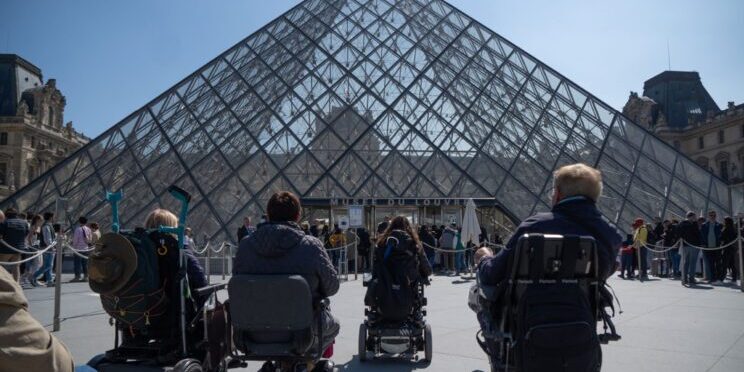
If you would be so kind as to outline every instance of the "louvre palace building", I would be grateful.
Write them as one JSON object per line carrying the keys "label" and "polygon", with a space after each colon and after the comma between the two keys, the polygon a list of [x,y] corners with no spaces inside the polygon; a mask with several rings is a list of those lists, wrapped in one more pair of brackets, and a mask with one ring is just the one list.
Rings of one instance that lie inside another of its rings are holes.
{"label": "louvre palace building", "polygon": [[684,216],[685,212],[713,209],[724,215],[741,211],[742,194],[729,188],[722,179],[536,58],[443,0],[305,0],[245,38],[122,120],[6,199],[1,207],[16,206],[22,210],[45,211],[64,205],[61,217],[69,224],[83,214],[107,231],[112,214],[103,197],[105,191],[124,190],[120,219],[125,227],[141,224],[148,212],[159,205],[176,211],[177,205],[165,189],[176,183],[194,196],[188,224],[212,241],[231,241],[244,216],[260,217],[270,196],[278,190],[291,190],[300,196],[307,219],[349,220],[352,226],[375,226],[385,215],[404,214],[419,224],[458,223],[466,199],[475,199],[483,225],[493,232],[508,228],[533,213],[550,209],[553,171],[562,165],[582,162],[603,170],[604,194],[598,205],[605,217],[626,231],[636,217]]}

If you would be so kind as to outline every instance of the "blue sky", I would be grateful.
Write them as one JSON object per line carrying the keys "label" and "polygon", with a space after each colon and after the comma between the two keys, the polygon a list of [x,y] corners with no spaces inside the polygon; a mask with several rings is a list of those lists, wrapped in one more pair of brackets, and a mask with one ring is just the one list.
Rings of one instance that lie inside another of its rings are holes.
{"label": "blue sky", "polygon": [[[96,136],[237,42],[296,4],[297,0],[129,0],[111,1],[89,0],[1,0],[0,52],[19,54],[41,68],[45,79],[55,78],[67,101],[65,118],[89,136]],[[744,102],[744,1],[734,0],[701,1],[689,0],[626,0],[613,2],[590,0],[453,0],[450,2],[619,110],[627,99],[630,90],[642,91],[642,82],[667,68],[667,41],[670,45],[672,70],[698,70],[706,87],[719,105],[725,108],[727,101]]]}

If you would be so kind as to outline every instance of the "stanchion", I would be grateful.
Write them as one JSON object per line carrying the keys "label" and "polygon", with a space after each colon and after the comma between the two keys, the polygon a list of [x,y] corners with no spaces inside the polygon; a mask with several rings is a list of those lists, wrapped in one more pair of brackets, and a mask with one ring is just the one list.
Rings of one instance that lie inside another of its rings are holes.
{"label": "stanchion", "polygon": [[206,262],[205,267],[207,282],[209,284],[211,284],[211,248],[209,247],[209,243],[207,243],[206,256]]}
{"label": "stanchion", "polygon": [[[55,275],[54,315],[53,322],[53,333],[60,330],[61,295],[62,273],[63,255],[64,251],[63,248],[64,244],[57,243],[53,249],[57,251],[55,259],[56,262]],[[58,238],[58,242],[60,242],[62,238]]]}
{"label": "stanchion", "polygon": [[739,259],[739,270],[740,290],[744,293],[744,251],[742,247],[741,224],[741,217],[737,218],[738,225],[738,233],[739,237],[738,241]]}
{"label": "stanchion", "polygon": [[222,280],[224,281],[226,278],[226,246],[223,246],[222,249]]}

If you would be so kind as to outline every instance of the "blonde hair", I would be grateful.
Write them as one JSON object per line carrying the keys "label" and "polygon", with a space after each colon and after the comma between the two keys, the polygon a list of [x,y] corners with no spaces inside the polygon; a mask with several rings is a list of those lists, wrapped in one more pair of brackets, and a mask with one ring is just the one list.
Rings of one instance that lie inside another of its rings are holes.
{"label": "blonde hair", "polygon": [[555,191],[559,192],[562,198],[577,196],[585,196],[597,202],[602,193],[602,177],[600,171],[585,164],[577,163],[578,164],[567,165],[560,168],[554,172],[554,176],[553,183]]}
{"label": "blonde hair", "polygon": [[157,228],[161,226],[176,227],[178,226],[178,219],[176,215],[171,212],[167,210],[158,208],[149,213],[145,221],[145,229],[153,229]]}

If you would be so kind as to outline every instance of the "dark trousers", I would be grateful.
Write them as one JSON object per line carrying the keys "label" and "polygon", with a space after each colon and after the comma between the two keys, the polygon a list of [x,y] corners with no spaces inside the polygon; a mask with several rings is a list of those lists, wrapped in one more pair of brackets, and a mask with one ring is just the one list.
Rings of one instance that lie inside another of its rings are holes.
{"label": "dark trousers", "polygon": [[725,269],[723,269],[722,259],[723,259],[721,250],[703,250],[704,258],[704,265],[706,265],[708,269],[706,273],[708,275],[707,279],[711,281],[720,280],[721,278],[721,271],[725,272]]}
{"label": "dark trousers", "polygon": [[738,258],[737,254],[738,250],[738,246],[735,245],[728,247],[724,250],[723,259],[723,265],[722,276],[719,280],[724,280],[726,276],[726,271],[731,269],[732,276],[732,280],[737,280],[739,273],[737,269],[738,264],[736,261]]}
{"label": "dark trousers", "polygon": [[647,275],[647,249],[644,247],[640,247],[639,250],[640,261],[639,272],[639,276],[642,277],[646,277]]}
{"label": "dark trousers", "polygon": [[633,277],[633,272],[632,268],[633,264],[633,254],[629,252],[627,253],[623,253],[621,256],[621,275],[626,275],[626,271],[627,273],[627,277],[629,278]]}
{"label": "dark trousers", "polygon": [[78,277],[85,276],[87,277],[88,273],[87,262],[87,260],[81,257],[74,253],[73,257],[74,261],[74,273],[76,278]]}

